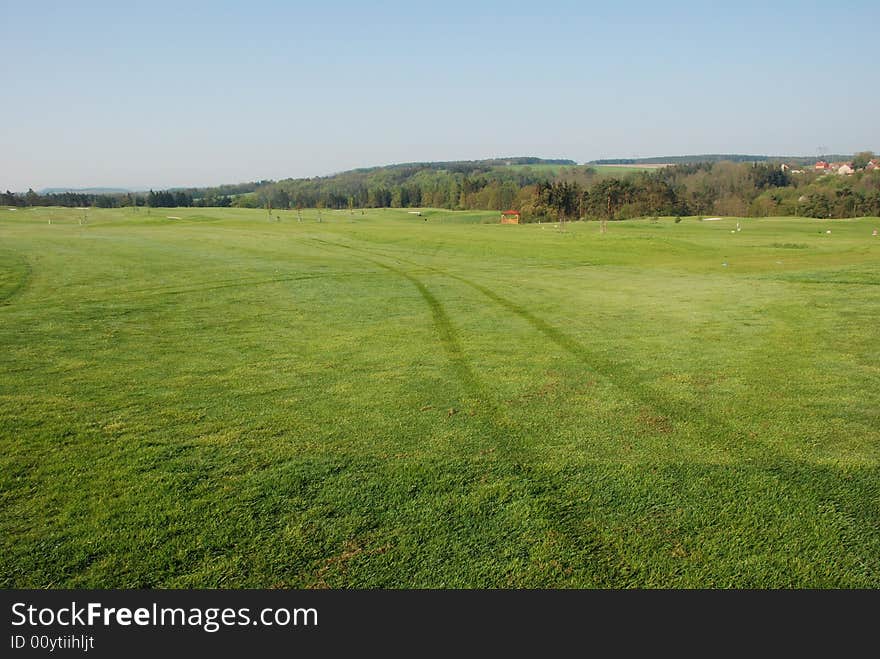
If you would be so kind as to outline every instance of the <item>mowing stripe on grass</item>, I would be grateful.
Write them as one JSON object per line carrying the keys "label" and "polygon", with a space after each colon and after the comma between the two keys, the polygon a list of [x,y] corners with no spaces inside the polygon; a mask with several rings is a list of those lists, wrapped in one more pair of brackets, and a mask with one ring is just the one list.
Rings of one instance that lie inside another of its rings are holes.
{"label": "mowing stripe on grass", "polygon": [[227,280],[227,283],[220,283],[204,286],[192,287],[180,289],[170,289],[162,287],[147,289],[124,291],[128,293],[145,293],[149,295],[175,295],[233,288],[249,287],[277,283],[308,280],[324,278],[341,278],[359,276],[354,274],[342,273],[326,273],[321,274],[281,277],[257,280],[244,279],[240,280]]}
{"label": "mowing stripe on grass", "polygon": [[[630,398],[648,406],[663,419],[695,427],[699,440],[712,448],[726,453],[730,450],[742,450],[746,448],[743,434],[725,421],[706,412],[689,406],[687,410],[681,410],[679,404],[641,384],[637,374],[623,364],[609,359],[589,350],[574,338],[523,307],[484,286],[444,270],[399,257],[381,256],[385,258],[393,258],[399,262],[408,263],[460,282],[476,290],[506,310],[520,317],[558,346],[593,371],[613,384]],[[366,249],[314,239],[322,243],[377,256],[374,252]],[[763,446],[762,459],[777,460],[781,457],[773,454],[769,447]],[[721,445],[712,437],[726,441]]]}
{"label": "mowing stripe on grass", "polygon": [[[504,455],[518,457],[525,461],[524,453],[530,452],[527,444],[515,432],[515,425],[505,412],[504,408],[494,397],[475,372],[458,338],[458,334],[443,304],[427,287],[423,282],[409,272],[365,256],[356,256],[361,260],[402,277],[414,285],[431,311],[432,319],[440,341],[443,346],[457,379],[474,399],[474,403],[481,403],[472,411],[487,424],[486,436],[490,436],[494,430],[502,429],[505,433],[505,443],[496,446]],[[313,238],[324,249],[332,251],[336,248],[349,249],[358,252],[364,251],[344,245]]]}
{"label": "mowing stripe on grass", "polygon": [[458,379],[462,381],[468,389],[475,393],[482,393],[483,389],[464,351],[458,338],[457,333],[442,303],[429,290],[423,282],[407,272],[379,262],[370,260],[375,265],[404,277],[414,285],[430,309],[437,333],[450,361]]}
{"label": "mowing stripe on grass", "polygon": [[3,249],[0,253],[0,306],[11,304],[13,299],[23,294],[29,285],[32,277],[32,269],[29,262],[17,253]]}

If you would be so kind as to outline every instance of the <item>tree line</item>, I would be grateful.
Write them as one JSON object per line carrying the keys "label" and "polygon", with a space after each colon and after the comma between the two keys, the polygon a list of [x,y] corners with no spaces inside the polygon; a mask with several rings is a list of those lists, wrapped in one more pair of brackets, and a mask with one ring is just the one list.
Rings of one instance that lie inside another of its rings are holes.
{"label": "tree line", "polygon": [[4,193],[0,193],[0,206],[47,206],[112,208],[127,207],[229,207],[236,195],[246,194],[273,182],[263,180],[256,182],[201,188],[175,189],[141,192],[88,193],[76,191],[39,193],[30,188],[26,193],[15,193],[8,190]]}
{"label": "tree line", "polygon": [[590,219],[626,219],[642,217],[720,215],[750,217],[785,216],[803,216],[821,218],[838,218],[880,215],[880,170],[857,172],[851,176],[810,172],[790,174],[775,164],[756,164],[721,162],[670,167],[620,178],[602,178],[586,186],[567,181],[539,184],[532,199],[523,208],[526,221]]}
{"label": "tree line", "polygon": [[[15,206],[51,205],[112,207],[123,206],[171,207],[180,206],[226,206],[279,209],[310,208],[408,208],[435,207],[456,210],[521,210],[522,221],[611,220],[641,217],[690,215],[851,217],[880,214],[880,171],[858,171],[852,176],[819,173],[808,169],[796,175],[782,169],[779,163],[722,161],[682,164],[621,175],[600,173],[595,167],[574,165],[567,161],[537,161],[533,159],[517,159],[529,162],[471,161],[448,163],[418,163],[354,170],[332,176],[247,183],[215,187],[112,194],[55,193],[43,195],[33,192],[0,194],[0,204]],[[872,154],[858,154],[859,162]]]}
{"label": "tree line", "polygon": [[668,156],[636,158],[609,158],[590,161],[588,164],[601,165],[645,165],[668,164],[694,164],[725,161],[734,162],[785,162],[791,165],[810,165],[818,159],[829,161],[847,161],[852,159],[853,155],[833,154],[825,154],[820,157],[804,156],[779,156],[732,154],[704,154],[700,155]]}
{"label": "tree line", "polygon": [[428,169],[384,169],[344,173],[333,177],[279,181],[233,199],[234,206],[284,208],[313,207],[335,208],[432,207],[462,210],[520,210],[524,222],[587,219],[626,219],[639,217],[699,215],[849,217],[880,214],[880,172],[861,171],[851,176],[825,175],[809,170],[796,174],[781,170],[780,163],[754,163],[721,161],[671,166],[623,175],[601,173],[589,166],[560,167],[551,178],[541,168],[479,167],[464,171]]}

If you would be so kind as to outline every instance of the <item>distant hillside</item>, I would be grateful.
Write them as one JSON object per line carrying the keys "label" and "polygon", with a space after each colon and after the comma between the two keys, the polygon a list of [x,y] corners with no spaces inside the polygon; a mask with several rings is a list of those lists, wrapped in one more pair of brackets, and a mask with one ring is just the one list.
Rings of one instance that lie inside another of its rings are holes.
{"label": "distant hillside", "polygon": [[[304,207],[353,208],[376,207],[429,207],[468,209],[507,208],[513,205],[524,188],[554,179],[563,174],[571,176],[595,176],[595,172],[569,159],[546,159],[535,157],[520,156],[466,161],[416,162],[356,169],[321,177],[289,179],[259,184],[252,192],[235,197],[234,205],[277,208]],[[193,191],[194,198],[198,199],[199,191]]]}
{"label": "distant hillside", "polygon": [[572,166],[577,164],[575,160],[565,159],[544,159],[536,157],[519,156],[517,157],[481,159],[477,160],[451,161],[414,162],[375,166],[343,171],[324,177],[315,178],[330,178],[352,174],[372,173],[379,171],[410,171],[426,170],[460,172],[464,173],[474,171],[491,169],[496,167],[530,165],[561,165]]}
{"label": "distant hillside", "polygon": [[101,187],[79,188],[65,188],[55,187],[53,188],[45,188],[39,191],[39,194],[45,195],[52,194],[72,193],[79,194],[117,194],[133,192],[133,190],[122,188]]}
{"label": "distant hillside", "polygon": [[[705,162],[719,162],[723,161],[742,162],[785,162],[793,164],[808,164],[816,161],[818,156],[777,156],[733,154],[701,154],[697,155],[669,156],[644,158],[626,158],[602,159],[591,161],[587,164],[600,165],[680,164],[693,164]],[[844,154],[828,154],[821,157],[828,161],[844,161],[851,160],[853,156]]]}
{"label": "distant hillside", "polygon": [[[331,209],[345,213],[324,215],[353,221],[369,208],[442,209],[446,211],[484,211],[519,210],[523,222],[602,218],[606,220],[669,216],[757,217],[794,215],[824,218],[880,216],[880,171],[867,168],[867,152],[860,152],[860,163],[851,176],[827,175],[808,165],[791,172],[779,166],[779,161],[810,163],[815,158],[717,154],[655,158],[605,160],[579,165],[570,160],[524,157],[444,162],[408,163],[352,170],[322,177],[259,181],[213,187],[105,194],[66,192],[41,196],[31,190],[24,194],[0,193],[0,206],[94,206],[103,208],[139,205],[151,208],[232,206],[244,208],[264,208],[270,219],[300,218],[303,209]],[[825,155],[828,160],[850,160],[846,155]]]}

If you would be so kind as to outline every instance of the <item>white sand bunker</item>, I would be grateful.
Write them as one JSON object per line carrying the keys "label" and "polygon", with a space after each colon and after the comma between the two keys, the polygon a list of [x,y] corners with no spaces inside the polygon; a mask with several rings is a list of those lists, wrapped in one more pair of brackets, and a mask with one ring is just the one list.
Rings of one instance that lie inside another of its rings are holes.
{"label": "white sand bunker", "polygon": [[712,217],[710,218],[704,218],[703,221],[716,221],[724,219],[725,218],[717,217]]}
{"label": "white sand bunker", "polygon": [[167,216],[167,219],[172,219],[179,220],[183,218],[176,216],[175,216]]}

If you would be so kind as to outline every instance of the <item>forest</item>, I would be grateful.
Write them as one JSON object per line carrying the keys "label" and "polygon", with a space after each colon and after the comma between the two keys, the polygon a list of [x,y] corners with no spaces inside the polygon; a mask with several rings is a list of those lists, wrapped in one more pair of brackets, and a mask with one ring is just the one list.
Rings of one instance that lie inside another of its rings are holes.
{"label": "forest", "polygon": [[[413,163],[353,170],[323,177],[261,181],[213,187],[108,194],[12,192],[0,193],[0,205],[98,207],[143,206],[151,207],[222,206],[277,209],[316,208],[406,208],[434,207],[455,210],[521,210],[523,222],[592,219],[627,219],[641,217],[718,215],[751,217],[786,216],[837,218],[880,215],[880,170],[860,170],[849,176],[805,170],[794,173],[783,170],[779,161],[735,162],[728,160],[676,164],[633,172],[619,173],[591,165],[576,165],[573,161],[516,158],[436,163]],[[874,156],[868,151],[856,155],[860,161]]]}

